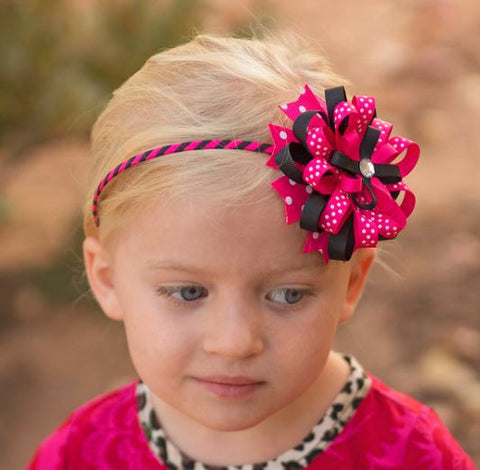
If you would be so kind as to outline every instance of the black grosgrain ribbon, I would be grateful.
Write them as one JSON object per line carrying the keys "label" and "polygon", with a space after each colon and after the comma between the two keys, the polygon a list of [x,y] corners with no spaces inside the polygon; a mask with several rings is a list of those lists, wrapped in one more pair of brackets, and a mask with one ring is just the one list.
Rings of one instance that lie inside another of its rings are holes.
{"label": "black grosgrain ribbon", "polygon": [[[292,131],[299,142],[291,142],[275,155],[275,160],[280,170],[289,178],[297,183],[307,185],[303,178],[303,171],[297,166],[295,162],[306,166],[314,157],[309,150],[306,139],[309,122],[315,114],[319,115],[334,133],[335,127],[333,116],[334,110],[338,103],[346,101],[346,95],[344,86],[325,89],[325,99],[328,115],[321,111],[306,111],[300,114],[294,121]],[[352,200],[360,209],[369,210],[374,209],[377,204],[377,200],[371,185],[371,178],[374,176],[386,184],[401,182],[401,176],[399,168],[393,164],[374,164],[371,160],[371,156],[380,135],[380,131],[369,125],[360,144],[360,162],[339,151],[333,151],[329,163],[353,176],[358,175],[362,177],[362,182],[370,194],[370,202],[359,202],[357,192],[352,196]],[[328,249],[330,258],[340,260],[349,260],[352,254],[355,243],[353,225],[353,211],[338,233],[329,235]],[[320,231],[319,220],[328,202],[329,196],[312,191],[305,204],[300,217],[300,228],[314,232]],[[339,125],[338,132],[342,135],[348,126],[348,117]],[[399,193],[391,193],[395,200]],[[376,117],[376,110],[370,122]]]}

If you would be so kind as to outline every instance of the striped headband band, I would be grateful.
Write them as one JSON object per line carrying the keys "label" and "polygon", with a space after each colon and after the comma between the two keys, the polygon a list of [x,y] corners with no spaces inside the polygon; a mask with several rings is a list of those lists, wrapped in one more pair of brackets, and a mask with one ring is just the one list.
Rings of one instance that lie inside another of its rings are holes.
{"label": "striped headband band", "polygon": [[[96,227],[100,225],[98,213],[99,196],[110,181],[120,173],[142,162],[168,154],[194,150],[231,149],[245,150],[270,155],[266,165],[282,172],[282,176],[270,184],[283,199],[287,225],[299,221],[300,227],[308,231],[303,253],[319,252],[326,263],[331,259],[348,261],[356,249],[376,246],[379,241],[395,238],[406,225],[407,219],[415,207],[415,196],[402,180],[416,165],[420,152],[418,144],[401,136],[391,136],[392,124],[377,118],[374,98],[370,96],[354,96],[349,104],[343,86],[325,89],[325,100],[316,96],[306,84],[297,100],[278,106],[293,122],[291,129],[268,123],[273,144],[243,140],[201,140],[177,143],[151,149],[130,158],[109,171],[97,187],[92,204],[92,213]],[[404,197],[400,205],[396,200],[402,192]]]}

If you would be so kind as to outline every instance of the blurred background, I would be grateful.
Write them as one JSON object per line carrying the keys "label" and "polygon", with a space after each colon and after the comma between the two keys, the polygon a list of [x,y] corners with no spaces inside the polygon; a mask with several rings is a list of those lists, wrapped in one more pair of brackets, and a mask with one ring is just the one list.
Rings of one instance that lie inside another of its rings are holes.
{"label": "blurred background", "polygon": [[417,195],[417,209],[409,220],[409,228],[380,253],[383,263],[376,266],[358,310],[350,323],[340,326],[334,349],[354,354],[363,365],[389,385],[433,407],[468,454],[480,465],[480,145],[479,134],[480,88],[480,2],[476,0],[400,0],[392,3],[379,0],[262,0],[103,0],[3,0],[0,4],[1,75],[0,82],[0,352],[0,469],[23,469],[38,445],[77,406],[136,377],[127,352],[122,325],[107,319],[91,297],[83,271],[81,213],[87,165],[89,128],[115,89],[154,53],[185,41],[196,31],[250,36],[260,23],[272,29],[287,26],[317,41],[337,71],[352,81],[354,94],[370,94],[376,96],[380,117],[394,123],[394,131],[422,144],[421,160],[407,182]]}

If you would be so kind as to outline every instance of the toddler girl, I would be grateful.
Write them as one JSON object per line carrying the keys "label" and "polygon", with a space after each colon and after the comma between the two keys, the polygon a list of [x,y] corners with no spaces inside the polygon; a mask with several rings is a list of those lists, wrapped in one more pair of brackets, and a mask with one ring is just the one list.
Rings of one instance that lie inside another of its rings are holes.
{"label": "toddler girl", "polygon": [[433,409],[393,389],[363,368],[353,355],[331,350],[337,326],[351,318],[375,256],[377,242],[394,238],[404,227],[416,200],[402,179],[415,167],[419,152],[417,144],[401,136],[390,136],[393,126],[376,115],[375,99],[370,96],[345,97],[344,80],[332,72],[324,57],[296,34],[268,34],[262,39],[242,39],[200,34],[187,43],[154,55],[118,89],[93,127],[90,182],[85,210],[83,251],[88,282],[106,316],[124,323],[129,350],[139,378],[80,406],[41,444],[29,465],[29,470],[90,469],[323,469],[471,469],[475,468]]}

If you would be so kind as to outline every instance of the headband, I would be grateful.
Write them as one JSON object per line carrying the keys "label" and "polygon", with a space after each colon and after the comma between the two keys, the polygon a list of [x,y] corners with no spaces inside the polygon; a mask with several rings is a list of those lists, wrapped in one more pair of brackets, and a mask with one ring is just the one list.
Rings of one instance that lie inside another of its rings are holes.
{"label": "headband", "polygon": [[[326,263],[331,259],[348,261],[356,249],[376,246],[378,241],[392,239],[406,226],[407,218],[415,208],[415,196],[402,180],[416,165],[419,155],[419,145],[401,136],[390,136],[393,125],[376,117],[375,99],[370,96],[353,96],[351,103],[347,102],[344,86],[325,89],[325,101],[315,95],[307,84],[296,101],[280,105],[280,109],[293,121],[292,129],[268,124],[273,144],[241,140],[201,140],[177,143],[151,149],[128,159],[109,171],[98,186],[93,199],[92,210],[95,225],[99,227],[98,205],[99,197],[107,184],[117,175],[141,162],[172,153],[194,150],[217,149],[235,149],[264,153],[271,156],[265,164],[285,174],[270,184],[284,200],[285,222],[289,224],[299,221],[300,227],[308,232],[303,252],[319,252]],[[399,205],[396,200],[402,192],[404,198]],[[400,161],[391,163],[404,152]]]}

